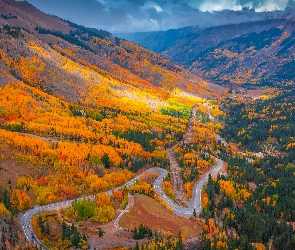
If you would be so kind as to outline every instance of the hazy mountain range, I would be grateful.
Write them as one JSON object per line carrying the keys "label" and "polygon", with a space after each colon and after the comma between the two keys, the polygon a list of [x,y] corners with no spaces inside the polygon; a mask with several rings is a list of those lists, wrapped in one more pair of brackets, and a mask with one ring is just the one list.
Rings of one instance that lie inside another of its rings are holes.
{"label": "hazy mountain range", "polygon": [[160,54],[171,61],[188,69],[193,73],[210,81],[218,83],[239,83],[278,84],[292,82],[294,78],[293,74],[294,46],[294,18],[285,19],[279,18],[260,21],[210,27],[206,28],[190,27],[163,32],[145,33],[140,33],[120,35],[129,39]]}

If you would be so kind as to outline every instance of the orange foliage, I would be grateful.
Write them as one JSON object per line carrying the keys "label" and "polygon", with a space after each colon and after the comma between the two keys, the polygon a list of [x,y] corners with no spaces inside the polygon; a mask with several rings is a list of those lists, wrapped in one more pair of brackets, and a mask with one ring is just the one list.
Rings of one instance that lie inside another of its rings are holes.
{"label": "orange foliage", "polygon": [[193,187],[193,185],[194,187],[193,182],[188,182],[184,184],[184,187],[186,194],[187,199],[190,199],[192,197],[192,193]]}
{"label": "orange foliage", "polygon": [[171,182],[167,181],[163,181],[162,183],[164,191],[168,197],[170,197],[172,199],[176,198],[175,197],[173,187]]}
{"label": "orange foliage", "polygon": [[107,193],[100,193],[96,195],[95,202],[98,207],[109,206],[111,206],[112,205],[111,198]]}
{"label": "orange foliage", "polygon": [[0,203],[0,217],[4,218],[8,218],[11,214],[10,212],[1,201]]}
{"label": "orange foliage", "polygon": [[145,194],[152,197],[153,196],[155,192],[153,187],[152,185],[142,181],[137,180],[136,183],[129,187],[129,190],[132,192],[141,194]]}
{"label": "orange foliage", "polygon": [[38,139],[25,135],[20,134],[15,132],[5,131],[7,130],[0,129],[0,142],[4,144],[7,144],[16,149],[20,152],[22,152],[25,154],[33,154],[38,156],[41,155],[46,155],[46,150],[48,150],[52,148],[51,144],[42,140]]}
{"label": "orange foliage", "polygon": [[207,207],[208,207],[209,201],[208,195],[206,191],[203,190],[202,193],[202,207],[203,209]]}
{"label": "orange foliage", "polygon": [[220,116],[225,116],[226,115],[225,112],[221,111],[218,107],[214,107],[210,109],[210,113],[213,117]]}
{"label": "orange foliage", "polygon": [[69,165],[79,165],[86,160],[90,152],[90,145],[89,145],[82,143],[73,143],[63,142],[59,142],[58,145],[57,152],[57,156],[60,161],[60,162],[64,162]]}
{"label": "orange foliage", "polygon": [[158,178],[158,173],[156,172],[145,171],[145,172],[141,174],[140,179],[141,181],[146,182],[150,184],[153,184],[154,180],[156,180],[157,176]]}
{"label": "orange foliage", "polygon": [[234,187],[234,183],[231,181],[220,180],[218,181],[220,188],[221,192],[225,193],[225,195],[232,198],[234,202],[241,200],[247,200],[250,196],[251,195],[247,190],[246,188],[241,186],[237,184],[236,183]]}
{"label": "orange foliage", "polygon": [[32,206],[30,198],[25,192],[21,192],[20,190],[13,190],[11,194],[10,203],[11,201],[11,206],[18,209],[19,211],[23,211],[28,209]]}

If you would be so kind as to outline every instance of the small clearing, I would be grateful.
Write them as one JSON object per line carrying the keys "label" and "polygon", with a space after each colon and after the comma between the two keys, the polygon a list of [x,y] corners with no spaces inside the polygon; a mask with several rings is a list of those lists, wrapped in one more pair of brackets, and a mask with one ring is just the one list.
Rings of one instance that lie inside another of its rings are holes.
{"label": "small clearing", "polygon": [[[166,149],[169,158],[171,175],[172,175],[172,183],[175,196],[176,200],[180,200],[186,202],[187,200],[184,187],[182,176],[181,168],[178,161],[173,147]],[[188,124],[186,131],[186,132],[183,136],[183,142],[186,144],[192,143],[191,142],[193,134],[193,128],[196,121],[196,112],[198,105],[195,105],[192,109]],[[179,145],[181,143],[179,143],[175,145]]]}
{"label": "small clearing", "polygon": [[168,148],[166,151],[168,155],[170,164],[170,170],[172,174],[172,183],[175,197],[177,200],[181,200],[185,201],[186,199],[183,181],[181,173],[181,169],[179,165],[178,161],[173,148]]}
{"label": "small clearing", "polygon": [[163,230],[163,231],[167,232],[171,231],[172,235],[177,235],[180,231],[186,239],[194,238],[197,236],[201,235],[202,229],[200,225],[188,219],[178,216],[164,208],[163,206],[153,199],[147,196],[143,195],[134,195],[134,204],[128,213],[125,213],[119,223],[121,227],[131,229],[138,227],[141,223],[150,228],[155,232]]}

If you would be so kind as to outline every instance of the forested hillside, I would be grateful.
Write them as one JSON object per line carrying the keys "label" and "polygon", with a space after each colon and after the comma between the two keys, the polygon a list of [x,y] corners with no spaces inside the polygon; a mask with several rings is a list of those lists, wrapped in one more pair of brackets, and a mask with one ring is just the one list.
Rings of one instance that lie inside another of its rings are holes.
{"label": "forested hillside", "polygon": [[[58,94],[63,99],[65,95],[73,101],[81,100],[88,92],[92,85],[111,79],[115,79],[123,84],[132,85],[142,89],[147,92],[161,92],[162,96],[167,96],[178,89],[197,93],[201,95],[210,96],[221,90],[217,85],[210,84],[195,76],[188,71],[174,64],[154,53],[130,42],[118,39],[105,31],[87,28],[70,22],[66,22],[58,18],[44,14],[26,2],[17,2],[11,0],[0,2],[3,15],[14,14],[8,19],[1,16],[2,22],[2,38],[1,45],[3,54],[1,68],[5,77],[11,74],[16,78],[30,84],[37,84],[43,90]],[[34,57],[38,58],[39,64],[34,68],[25,68],[26,64]],[[59,83],[64,83],[62,87],[55,85]],[[29,78],[33,73],[35,79]],[[73,81],[77,84],[68,84]]]}
{"label": "forested hillside", "polygon": [[[68,248],[74,246],[84,249],[93,239],[88,240],[88,234],[82,231],[81,224],[90,222],[102,225],[113,220],[120,209],[125,208],[128,202],[128,189],[113,191],[111,195],[97,194],[124,184],[136,175],[151,167],[170,168],[166,149],[181,140],[186,130],[191,108],[198,103],[204,102],[204,98],[217,98],[223,93],[223,89],[216,85],[207,82],[160,56],[133,43],[116,38],[106,31],[87,28],[43,13],[28,3],[9,0],[0,0],[0,167],[1,174],[0,183],[1,247],[15,249],[33,249],[32,242],[26,241],[22,229],[31,227],[20,223],[20,219],[29,208],[80,197],[91,194],[96,195],[93,201],[86,199],[74,202],[67,209],[37,214],[32,218],[31,225],[36,235],[46,247]],[[160,202],[167,209],[167,204],[157,195],[152,185],[157,176],[153,174],[146,174],[131,187],[129,191],[148,195]],[[76,224],[70,227],[64,222]],[[101,232],[95,236],[100,237],[105,233]]]}
{"label": "forested hillside", "polygon": [[236,84],[248,84],[279,85],[293,83],[294,78],[292,73],[293,69],[294,35],[294,19],[277,19],[255,22],[250,22],[233,25],[220,26],[207,28],[188,35],[177,41],[160,54],[174,62],[185,67],[197,75],[216,83],[223,84],[229,83]]}
{"label": "forested hillside", "polygon": [[282,91],[280,91],[269,96],[265,96],[260,100],[245,103],[233,101],[224,104],[224,107],[230,107],[228,115],[226,119],[226,124],[221,134],[224,137],[234,141],[242,147],[247,150],[258,152],[265,152],[274,154],[276,152],[282,151],[287,152],[294,147],[295,119],[295,90],[293,89]]}
{"label": "forested hillside", "polygon": [[[43,13],[25,1],[0,0],[0,243],[1,249],[36,249],[33,243],[48,249],[206,249],[265,249],[271,246],[279,250],[295,250],[294,212],[295,134],[294,124],[295,92],[292,86],[293,38],[293,20],[275,20],[210,28],[190,34],[164,51],[163,55],[182,65],[177,65],[160,55],[126,40],[119,39],[107,31],[89,28]],[[283,85],[255,99],[243,93],[245,89],[230,96],[227,89],[203,80],[202,76],[217,82]],[[176,30],[171,30],[172,41],[159,34],[155,39],[163,39],[164,46],[170,46],[181,34]]]}
{"label": "forested hillside", "polygon": [[[226,249],[266,249],[270,247],[277,249],[294,249],[295,245],[294,220],[294,187],[295,181],[294,177],[295,163],[294,144],[293,139],[295,134],[294,129],[294,89],[289,89],[255,102],[242,100],[228,101],[222,105],[228,115],[221,133],[226,139],[235,141],[241,149],[237,150],[236,145],[229,145],[218,153],[228,164],[228,176],[221,176],[210,180],[206,188],[206,199],[203,215],[206,220],[206,225],[203,232],[204,249],[217,249],[211,246],[222,246]],[[259,154],[254,154],[250,151],[262,152]]]}

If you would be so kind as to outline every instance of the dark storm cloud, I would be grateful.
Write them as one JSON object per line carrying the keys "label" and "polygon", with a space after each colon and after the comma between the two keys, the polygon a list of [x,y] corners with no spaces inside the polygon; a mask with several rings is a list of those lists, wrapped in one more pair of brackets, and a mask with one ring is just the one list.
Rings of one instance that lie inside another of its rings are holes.
{"label": "dark storm cloud", "polygon": [[[27,0],[40,9],[48,13],[53,14],[86,26],[107,30],[113,32],[121,32],[142,31],[165,30],[172,28],[177,28],[190,25],[211,26],[249,21],[253,21],[283,16],[293,16],[294,0],[49,0]],[[285,9],[288,6],[293,7]]]}

